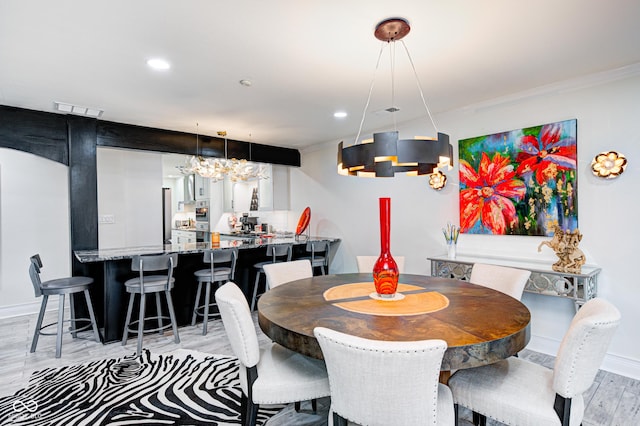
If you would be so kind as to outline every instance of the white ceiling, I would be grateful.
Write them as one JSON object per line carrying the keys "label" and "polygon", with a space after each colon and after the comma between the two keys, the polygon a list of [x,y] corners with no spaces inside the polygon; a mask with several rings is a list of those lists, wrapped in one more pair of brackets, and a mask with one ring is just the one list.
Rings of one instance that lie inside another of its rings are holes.
{"label": "white ceiling", "polygon": [[[352,0],[345,1],[255,0],[216,1],[206,0],[112,0],[108,1],[36,0],[0,0],[0,104],[52,112],[54,100],[103,109],[102,119],[195,133],[214,135],[224,129],[232,139],[299,148],[357,133],[381,44],[373,35],[374,26],[386,17],[399,16],[408,20],[412,28],[405,41],[413,59],[428,105],[436,113],[596,73],[640,64],[640,0],[542,0],[532,1],[496,0],[401,0],[393,1]],[[401,45],[397,43],[395,90],[398,122],[426,116],[410,66]],[[390,125],[390,114],[374,113],[391,106],[389,56],[384,56],[376,79],[371,104],[364,123],[365,131]],[[173,68],[162,73],[147,68],[146,59],[160,56],[170,61]],[[340,121],[332,116],[337,109],[350,114]],[[244,88],[238,82],[249,78],[254,85]]]}

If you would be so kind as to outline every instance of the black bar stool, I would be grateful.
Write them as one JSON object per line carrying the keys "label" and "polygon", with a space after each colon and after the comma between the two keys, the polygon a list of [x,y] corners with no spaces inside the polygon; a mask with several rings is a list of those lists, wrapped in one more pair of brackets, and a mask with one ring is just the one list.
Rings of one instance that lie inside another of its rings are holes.
{"label": "black bar stool", "polygon": [[[194,273],[198,281],[198,285],[192,318],[191,326],[195,325],[198,316],[203,316],[203,335],[207,335],[207,325],[210,316],[217,319],[220,315],[218,311],[210,314],[210,307],[217,307],[215,301],[212,301],[211,286],[212,283],[225,283],[234,279],[238,250],[234,249],[214,250],[209,249],[204,251],[203,262],[208,263],[210,267],[206,269],[199,270]],[[205,286],[205,296],[204,301],[200,304],[203,283]]]}
{"label": "black bar stool", "polygon": [[[51,333],[44,333],[44,329],[57,324],[56,352],[55,357],[60,359],[62,345],[63,323],[68,321],[71,325],[67,332],[77,339],[77,332],[85,330],[92,326],[96,342],[101,342],[88,289],[94,280],[89,277],[78,276],[55,279],[42,282],[40,278],[40,273],[43,266],[39,253],[30,257],[29,273],[36,297],[43,297],[35,329],[30,352],[35,352],[37,346],[39,335],[55,335]],[[57,323],[52,323],[42,326],[49,295],[58,295],[59,302]],[[84,292],[90,318],[75,318],[75,311],[73,293]],[[70,295],[69,299],[71,316],[70,320],[64,320],[65,295]],[[77,327],[76,322],[88,322],[85,326]]]}
{"label": "black bar stool", "polygon": [[[132,271],[139,272],[139,276],[125,281],[126,290],[130,295],[128,309],[123,334],[122,345],[126,344],[129,333],[137,333],[137,355],[141,354],[143,336],[144,332],[151,332],[158,331],[162,335],[165,328],[172,327],[176,343],[180,342],[170,290],[174,287],[173,269],[177,266],[178,256],[175,252],[174,254],[152,255],[137,255],[132,258]],[[157,317],[145,317],[145,299],[147,294],[156,294]],[[136,293],[140,295],[139,319],[131,322],[131,317]],[[168,318],[162,315],[160,293],[165,293],[169,314]],[[158,328],[144,330],[144,322],[155,318],[158,323]],[[166,270],[166,274],[156,275],[145,275],[145,272],[158,272]],[[171,324],[163,325],[163,319],[169,319]],[[135,324],[136,328],[130,328]]]}

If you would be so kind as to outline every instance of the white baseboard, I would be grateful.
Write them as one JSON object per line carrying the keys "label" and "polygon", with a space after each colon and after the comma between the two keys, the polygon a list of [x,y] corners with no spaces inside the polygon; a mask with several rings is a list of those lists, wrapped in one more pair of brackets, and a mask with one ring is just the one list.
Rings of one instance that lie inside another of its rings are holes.
{"label": "white baseboard", "polygon": [[[0,306],[0,319],[22,316],[27,315],[36,314],[39,312],[41,304],[41,299],[37,299],[36,301],[29,303],[16,305],[4,306]],[[57,296],[51,296],[48,301],[47,306],[47,312],[52,311],[57,311],[58,303]]]}
{"label": "white baseboard", "polygon": [[[640,360],[624,357],[609,353],[607,353],[604,358],[601,369],[610,372],[634,379],[635,380],[640,380]],[[544,337],[533,335],[529,343],[526,348],[538,352],[554,356],[556,355],[560,345],[560,341],[555,340]]]}

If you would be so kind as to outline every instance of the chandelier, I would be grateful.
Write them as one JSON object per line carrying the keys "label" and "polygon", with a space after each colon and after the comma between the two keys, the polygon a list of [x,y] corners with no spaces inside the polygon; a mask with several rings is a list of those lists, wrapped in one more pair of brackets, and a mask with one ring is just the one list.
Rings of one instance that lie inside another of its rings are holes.
{"label": "chandelier", "polygon": [[401,39],[410,32],[410,27],[407,21],[401,18],[392,18],[380,22],[376,27],[374,36],[383,42],[378,58],[376,72],[380,63],[380,59],[386,46],[390,47],[392,62],[391,82],[392,86],[392,106],[386,110],[394,114],[394,128],[395,126],[395,113],[399,110],[394,106],[394,85],[393,72],[395,57],[395,42],[400,41],[406,52],[412,67],[420,95],[428,116],[437,133],[437,138],[428,138],[400,139],[398,130],[386,132],[374,133],[372,140],[359,142],[360,135],[371,96],[375,79],[375,74],[370,86],[369,93],[357,135],[353,145],[346,147],[340,141],[338,148],[337,164],[339,174],[363,177],[392,177],[397,173],[405,173],[412,176],[427,175],[439,173],[439,169],[446,167],[451,168],[453,163],[453,149],[449,141],[449,136],[438,131],[425,100],[412,59],[406,46]]}
{"label": "chandelier", "polygon": [[[243,159],[239,160],[234,158],[228,160],[226,131],[218,131],[218,136],[224,137],[225,158],[206,158],[198,154],[198,135],[196,132],[196,154],[188,158],[183,166],[177,166],[181,173],[185,175],[195,174],[210,179],[215,182],[221,181],[227,176],[232,182],[245,181],[255,179],[264,179],[268,178],[264,168],[256,164]],[[250,155],[251,157],[251,144],[249,144]]]}

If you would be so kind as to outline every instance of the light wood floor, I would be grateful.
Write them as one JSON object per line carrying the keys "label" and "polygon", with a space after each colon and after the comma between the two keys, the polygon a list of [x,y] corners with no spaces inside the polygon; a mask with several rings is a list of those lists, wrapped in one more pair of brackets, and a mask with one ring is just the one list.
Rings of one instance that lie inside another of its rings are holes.
{"label": "light wood floor", "polygon": [[[29,352],[37,315],[29,315],[0,320],[0,396],[10,395],[26,385],[32,372],[46,368],[55,367],[129,355],[135,352],[135,339],[131,338],[126,346],[115,343],[104,345],[91,340],[81,339],[73,339],[67,334],[63,338],[62,356],[59,360],[55,358],[55,336],[41,336],[36,353]],[[629,378],[600,370],[593,385],[585,395],[586,411],[583,426],[640,425],[640,382]],[[222,325],[217,319],[209,323],[207,336],[202,336],[200,325],[183,327],[179,329],[181,344],[174,344],[171,331],[162,336],[155,334],[145,336],[144,346],[157,353],[167,352],[180,348],[195,350],[207,353],[233,355]],[[269,426],[280,425],[315,426],[327,425],[328,399],[320,402],[320,409],[318,415],[312,415],[304,404],[301,413],[296,413],[290,405],[268,422]],[[553,367],[553,357],[527,350],[520,353],[521,357],[549,367]],[[467,411],[462,411],[460,426],[470,426],[471,414]],[[56,312],[48,312],[45,318],[45,324],[56,320]],[[264,341],[268,339],[256,325],[259,334]],[[491,425],[501,425],[501,423],[487,421]],[[83,332],[82,337],[92,335]]]}

